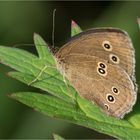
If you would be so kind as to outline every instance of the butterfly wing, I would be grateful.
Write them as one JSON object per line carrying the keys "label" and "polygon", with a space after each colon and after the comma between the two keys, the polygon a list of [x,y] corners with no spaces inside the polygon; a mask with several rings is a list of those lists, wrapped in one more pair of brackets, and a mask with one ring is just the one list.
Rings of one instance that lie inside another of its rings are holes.
{"label": "butterfly wing", "polygon": [[134,83],[135,86],[135,67],[134,50],[130,39],[126,32],[123,31],[118,29],[110,28],[106,28],[100,29],[102,28],[98,29],[94,29],[86,31],[74,37],[60,49],[56,55],[57,58],[60,59],[66,59],[64,58],[68,55],[72,55],[91,56],[96,56],[105,60],[105,61],[110,63],[114,65],[118,65],[123,69],[126,71],[126,72],[130,77]]}
{"label": "butterfly wing", "polygon": [[[123,69],[117,65],[113,65],[98,57],[78,56],[77,55],[73,56],[70,55],[66,57],[65,62],[63,65],[63,69],[65,73],[65,75],[69,80],[80,95],[81,96],[89,100],[94,102],[98,105],[107,113],[114,116],[121,118],[125,115],[124,114],[130,111],[136,100],[136,93],[134,89],[134,86],[128,74],[126,73],[124,69]],[[103,63],[106,67],[104,68],[105,72],[104,74],[99,72],[100,67],[99,63]]]}

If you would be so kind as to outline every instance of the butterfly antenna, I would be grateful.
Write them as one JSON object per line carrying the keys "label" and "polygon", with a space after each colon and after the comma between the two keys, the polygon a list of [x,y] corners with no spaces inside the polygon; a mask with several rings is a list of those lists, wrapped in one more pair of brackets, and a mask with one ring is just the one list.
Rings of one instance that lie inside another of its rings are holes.
{"label": "butterfly antenna", "polygon": [[56,9],[54,9],[53,12],[53,23],[52,36],[52,44],[53,46],[51,47],[55,48],[54,47],[55,43],[54,45],[55,41],[54,35],[55,33],[55,17]]}

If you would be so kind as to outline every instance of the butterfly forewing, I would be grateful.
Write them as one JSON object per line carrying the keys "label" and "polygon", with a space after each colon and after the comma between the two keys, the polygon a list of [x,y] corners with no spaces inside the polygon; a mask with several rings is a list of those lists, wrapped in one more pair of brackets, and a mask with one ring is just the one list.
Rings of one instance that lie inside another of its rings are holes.
{"label": "butterfly forewing", "polygon": [[[96,56],[100,58],[102,58],[108,62],[113,64],[118,65],[124,69],[128,74],[129,76],[134,78],[135,61],[134,56],[134,50],[131,41],[129,37],[126,33],[121,30],[117,29],[112,29],[109,28],[105,29],[95,29],[84,32],[74,37],[60,49],[57,55],[59,56],[59,54],[61,58],[66,56],[70,54],[85,55],[92,56]],[[111,59],[113,59],[112,56],[116,56],[117,57],[119,62],[117,63]],[[107,49],[103,46],[105,45],[110,45],[110,48],[112,49]]]}

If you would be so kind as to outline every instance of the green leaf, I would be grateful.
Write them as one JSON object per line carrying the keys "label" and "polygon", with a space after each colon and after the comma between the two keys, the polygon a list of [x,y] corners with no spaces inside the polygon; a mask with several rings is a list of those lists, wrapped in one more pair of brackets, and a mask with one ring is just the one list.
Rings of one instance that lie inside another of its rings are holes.
{"label": "green leaf", "polygon": [[113,126],[114,125],[130,127],[131,125],[128,121],[124,120],[118,121],[120,120],[114,117],[107,117],[107,115],[103,113],[100,109],[101,108],[99,108],[95,105],[93,104],[95,103],[90,102],[85,99],[80,97],[81,96],[77,96],[77,101],[81,109],[85,112],[87,116],[93,119],[95,119],[102,122],[110,124]]}
{"label": "green leaf", "polygon": [[29,92],[20,92],[18,93],[12,94],[11,97],[31,107],[38,111],[42,112],[43,113],[52,117],[59,118],[63,118],[67,119],[67,118],[71,120],[74,118],[71,116],[75,114],[75,110],[76,106],[74,105],[68,104],[67,102],[63,101],[62,100],[55,97],[49,95],[45,95],[37,93]]}
{"label": "green leaf", "polygon": [[[41,79],[36,82],[31,86],[36,87],[40,89],[48,92],[55,96],[67,101],[67,102],[71,102],[74,103],[75,97],[76,91],[74,94],[74,90],[73,88],[69,86],[70,87],[66,87],[64,81],[62,80],[60,80],[55,77],[54,78],[55,74],[52,76],[45,74],[46,78],[42,78],[42,81]],[[26,84],[28,84],[33,78],[34,80],[34,76],[28,75],[23,73],[17,72],[9,72],[8,75]],[[68,90],[69,92],[68,88],[69,88],[71,92],[69,94]]]}
{"label": "green leaf", "polygon": [[49,61],[50,64],[54,65],[55,63],[54,57],[53,56],[50,52],[48,44],[40,37],[41,36],[35,33],[34,34],[34,41],[38,54],[40,59],[45,59],[43,60]]}
{"label": "green leaf", "polygon": [[83,112],[81,110],[79,106],[77,105],[72,105],[55,97],[47,95],[43,95],[38,93],[28,92],[22,92],[20,93],[16,93],[11,95],[11,97],[29,106],[42,113],[50,116],[51,117],[57,118],[61,118],[77,124],[85,126],[91,128],[95,128],[93,129],[100,131],[98,132],[103,132],[107,134],[109,134],[118,138],[125,139],[136,139],[140,138],[140,129],[134,128],[131,124],[123,122],[118,124],[114,124],[106,122],[100,118],[98,119],[93,119],[89,117]]}
{"label": "green leaf", "polygon": [[66,140],[60,136],[56,134],[53,134],[54,140]]}
{"label": "green leaf", "polygon": [[101,111],[100,108],[88,101],[80,97],[69,83],[68,80],[65,84],[63,77],[57,69],[54,58],[50,52],[46,44],[40,36],[36,34],[34,37],[35,44],[39,55],[38,57],[26,51],[17,48],[13,48],[2,46],[0,46],[0,62],[9,66],[16,70],[16,72],[10,72],[9,75],[26,84],[28,84],[36,78],[40,72],[46,65],[48,66],[42,73],[38,80],[30,85],[48,92],[52,95],[34,93],[29,92],[17,93],[10,95],[15,99],[49,116],[64,119],[73,123],[84,126],[115,137],[123,139],[140,139],[140,114],[139,105],[140,101],[138,101],[133,111],[123,119],[121,120],[108,116]]}
{"label": "green leaf", "polygon": [[12,48],[4,46],[0,46],[0,59],[1,63],[5,64],[19,71],[25,73],[32,74],[35,72],[31,70],[34,68],[33,64],[34,66],[34,61],[38,61],[38,58],[34,55],[30,53],[26,52],[28,51],[21,50],[17,48]]}
{"label": "green leaf", "polygon": [[82,32],[81,28],[77,25],[75,21],[72,20],[71,23],[71,37],[72,37]]}

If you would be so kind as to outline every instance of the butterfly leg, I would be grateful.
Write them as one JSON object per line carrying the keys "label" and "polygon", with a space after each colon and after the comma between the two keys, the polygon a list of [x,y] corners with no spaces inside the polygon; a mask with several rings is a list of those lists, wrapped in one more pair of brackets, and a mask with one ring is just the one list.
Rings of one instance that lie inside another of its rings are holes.
{"label": "butterfly leg", "polygon": [[63,74],[63,80],[66,86],[68,87],[68,86],[65,76]]}
{"label": "butterfly leg", "polygon": [[27,84],[30,85],[37,81],[39,78],[48,67],[53,68],[57,69],[56,68],[56,67],[45,65],[43,68],[36,77],[36,78],[29,83]]}
{"label": "butterfly leg", "polygon": [[[63,80],[66,86],[67,90],[70,96],[71,95],[72,95],[72,91],[70,90],[70,86],[67,81],[65,75],[63,75]],[[72,96],[72,97],[73,97],[74,96]],[[74,100],[73,101],[74,103]]]}

